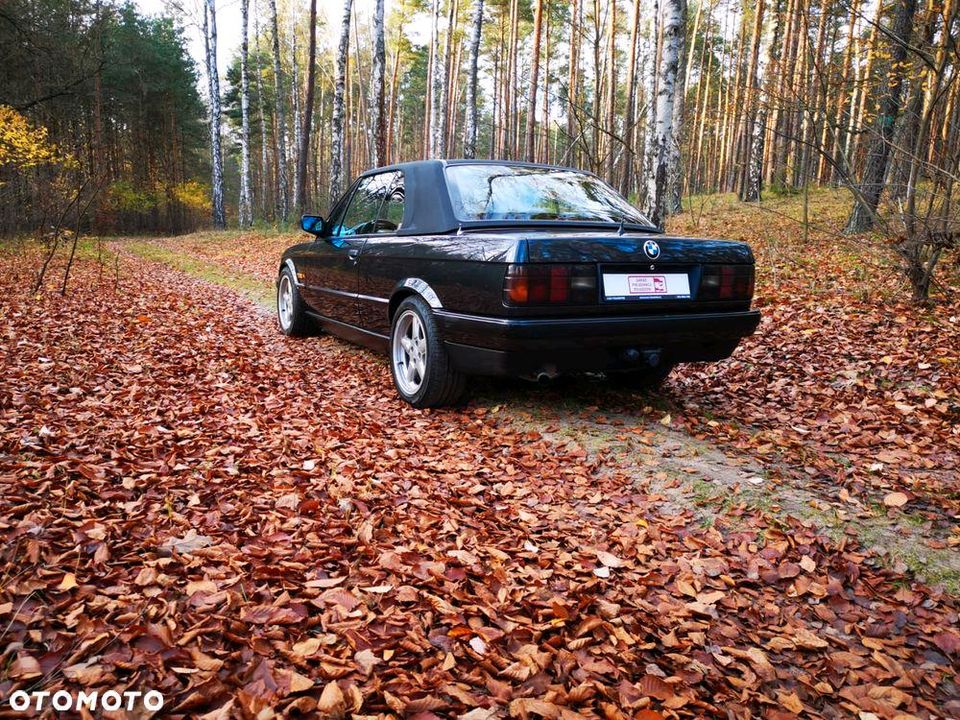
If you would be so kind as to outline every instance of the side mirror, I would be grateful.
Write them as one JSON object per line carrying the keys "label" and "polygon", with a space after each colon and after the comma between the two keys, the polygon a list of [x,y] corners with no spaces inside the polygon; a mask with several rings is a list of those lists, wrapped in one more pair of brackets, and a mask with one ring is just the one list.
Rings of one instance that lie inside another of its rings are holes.
{"label": "side mirror", "polygon": [[314,215],[302,215],[300,222],[300,226],[302,230],[317,237],[322,237],[326,234],[327,224],[323,217]]}

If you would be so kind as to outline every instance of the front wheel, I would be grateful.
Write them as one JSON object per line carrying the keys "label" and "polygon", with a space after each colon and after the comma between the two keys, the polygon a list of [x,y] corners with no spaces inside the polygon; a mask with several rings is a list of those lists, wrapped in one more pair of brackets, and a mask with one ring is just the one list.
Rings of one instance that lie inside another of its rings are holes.
{"label": "front wheel", "polygon": [[304,302],[301,297],[292,272],[289,268],[285,267],[279,277],[277,287],[277,309],[279,325],[283,333],[288,336],[301,337],[309,335],[312,328],[311,318],[307,315]]}
{"label": "front wheel", "polygon": [[401,302],[393,319],[390,346],[391,373],[397,390],[401,397],[412,406],[419,408],[439,407],[454,404],[462,397],[465,387],[465,377],[452,366],[440,336],[435,318],[426,303],[420,297],[412,296]]}

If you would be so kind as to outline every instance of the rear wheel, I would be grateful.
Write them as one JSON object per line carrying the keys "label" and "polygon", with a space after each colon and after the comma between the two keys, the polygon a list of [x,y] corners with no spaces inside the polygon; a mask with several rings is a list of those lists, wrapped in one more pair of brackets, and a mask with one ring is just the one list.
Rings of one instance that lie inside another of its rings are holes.
{"label": "rear wheel", "polygon": [[277,309],[279,325],[283,333],[288,336],[301,337],[309,335],[314,326],[307,312],[291,270],[285,266],[279,277],[277,288]]}
{"label": "rear wheel", "polygon": [[439,407],[454,404],[462,397],[465,387],[465,377],[452,366],[441,338],[434,316],[425,302],[420,297],[412,296],[402,301],[395,314],[392,326],[390,349],[391,371],[397,391],[405,401],[417,408]]}
{"label": "rear wheel", "polygon": [[664,363],[654,367],[650,367],[626,372],[610,373],[610,380],[621,386],[636,390],[656,390],[661,386],[675,367],[673,363]]}

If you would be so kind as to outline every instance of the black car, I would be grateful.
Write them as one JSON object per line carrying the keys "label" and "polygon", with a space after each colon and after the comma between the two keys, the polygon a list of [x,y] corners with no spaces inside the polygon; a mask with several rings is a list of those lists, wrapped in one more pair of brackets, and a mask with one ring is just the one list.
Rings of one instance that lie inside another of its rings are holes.
{"label": "black car", "polygon": [[279,324],[286,335],[305,335],[316,325],[340,337],[389,353],[393,378],[399,394],[416,408],[451,404],[462,396],[466,375],[491,375],[542,378],[568,372],[601,371],[642,387],[659,384],[677,363],[728,358],[742,338],[754,332],[761,316],[750,308],[754,285],[754,258],[745,243],[666,236],[656,229],[629,202],[594,175],[569,168],[500,161],[415,161],[369,171],[358,178],[326,218],[304,215],[300,227],[316,238],[284,251],[277,281]]}

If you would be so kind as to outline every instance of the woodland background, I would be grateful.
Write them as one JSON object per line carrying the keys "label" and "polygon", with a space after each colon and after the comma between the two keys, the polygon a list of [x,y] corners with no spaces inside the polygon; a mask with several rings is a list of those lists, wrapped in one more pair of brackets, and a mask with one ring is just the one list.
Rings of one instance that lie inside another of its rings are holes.
{"label": "woodland background", "polygon": [[[314,1],[240,0],[244,38],[222,78],[216,68],[217,0],[190,5],[167,3],[161,17],[145,17],[130,5],[98,0],[9,0],[0,10],[0,232],[57,235],[65,226],[102,233],[181,233],[210,225],[286,224],[300,212],[325,208],[357,173],[372,166],[425,157],[492,157],[568,164],[597,172],[659,222],[703,194],[733,192],[746,202],[830,185],[848,188],[853,200],[846,233],[876,232],[920,301],[928,297],[939,260],[957,246],[956,184],[960,151],[957,51],[958,24],[955,0],[705,0],[688,5],[687,0],[451,0],[345,3],[326,18]],[[188,53],[184,27],[201,27],[208,55],[198,69]],[[804,200],[803,222],[817,213]]]}
{"label": "woodland background", "polygon": [[[157,689],[165,695],[164,716],[208,719],[302,717],[606,720],[960,717],[960,279],[955,192],[960,148],[955,0],[658,0],[448,0],[332,5],[244,0],[169,5],[159,18],[106,0],[2,0],[0,12],[0,707],[15,690]],[[756,256],[759,329],[725,362],[681,365],[657,394],[630,393],[598,378],[562,378],[554,385],[475,380],[464,407],[417,412],[398,399],[384,359],[324,335],[293,341],[276,329],[275,283],[279,253],[303,236],[293,223],[299,210],[321,211],[357,172],[382,162],[470,154],[566,163],[594,170],[676,234],[748,240]],[[224,34],[246,8],[247,45]],[[238,49],[224,66],[209,62],[217,44]]]}

